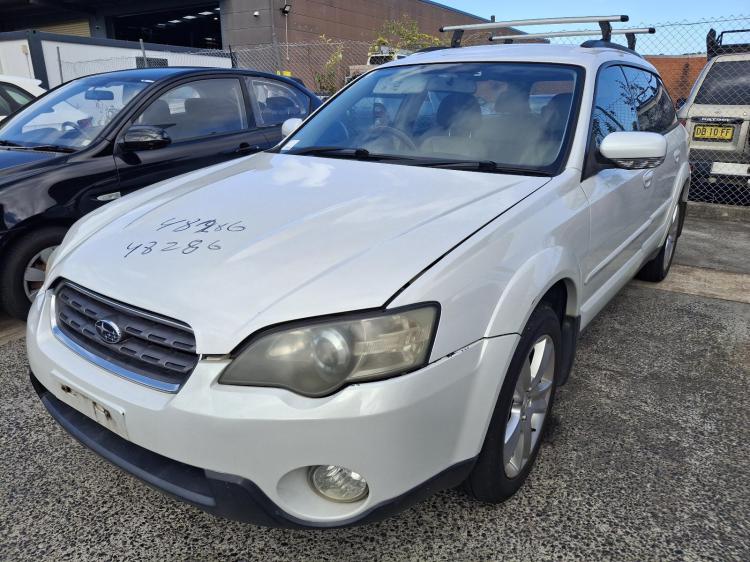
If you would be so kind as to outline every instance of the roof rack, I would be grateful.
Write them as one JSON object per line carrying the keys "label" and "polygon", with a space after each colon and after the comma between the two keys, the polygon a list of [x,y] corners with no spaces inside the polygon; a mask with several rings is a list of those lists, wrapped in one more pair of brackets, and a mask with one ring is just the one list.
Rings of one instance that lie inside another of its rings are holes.
{"label": "roof rack", "polygon": [[[568,31],[552,32],[533,34],[524,34],[501,36],[493,36],[488,39],[491,41],[501,41],[507,44],[515,42],[513,41],[546,38],[588,36],[599,34],[594,30],[583,30],[579,31]],[[657,31],[652,27],[646,28],[634,28],[610,30],[609,35],[625,35],[628,43],[628,49],[635,50],[636,40],[635,35],[642,34],[653,34]],[[602,40],[608,41],[606,38]]]}
{"label": "roof rack", "polygon": [[706,41],[707,47],[707,57],[709,60],[721,54],[728,54],[750,52],[750,43],[723,44],[725,34],[740,33],[745,33],[750,32],[750,29],[727,30],[722,32],[717,39],[717,33],[715,29],[710,29],[707,35]]}
{"label": "roof rack", "polygon": [[553,25],[587,23],[598,23],[600,27],[603,40],[609,41],[612,33],[611,22],[625,22],[629,21],[629,16],[625,15],[615,15],[611,16],[595,16],[548,18],[507,21],[494,21],[486,23],[448,26],[444,26],[440,28],[440,32],[447,32],[452,31],[451,47],[460,47],[462,37],[465,31],[497,30],[501,28],[540,25]]}

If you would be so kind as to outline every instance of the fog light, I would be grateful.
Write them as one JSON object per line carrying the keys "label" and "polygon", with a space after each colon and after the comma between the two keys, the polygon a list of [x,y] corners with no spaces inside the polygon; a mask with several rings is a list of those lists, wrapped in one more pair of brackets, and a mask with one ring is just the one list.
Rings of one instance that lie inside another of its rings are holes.
{"label": "fog light", "polygon": [[347,503],[355,502],[365,498],[369,492],[366,480],[359,474],[344,467],[329,465],[325,466],[314,466],[310,468],[309,475],[310,485],[318,494],[331,501]]}

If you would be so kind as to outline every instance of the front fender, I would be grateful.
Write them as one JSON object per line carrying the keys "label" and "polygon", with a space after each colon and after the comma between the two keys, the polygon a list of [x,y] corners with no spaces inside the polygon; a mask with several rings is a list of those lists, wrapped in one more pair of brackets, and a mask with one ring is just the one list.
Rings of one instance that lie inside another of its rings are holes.
{"label": "front fender", "polygon": [[526,324],[531,314],[547,291],[558,282],[564,282],[567,293],[566,316],[579,316],[579,296],[578,288],[581,284],[581,270],[576,256],[570,251],[558,246],[545,249],[528,259],[507,282],[499,298],[487,330],[487,337],[520,332]]}
{"label": "front fender", "polygon": [[439,359],[483,338],[520,333],[536,304],[549,288],[558,281],[564,280],[568,289],[568,315],[578,315],[580,279],[579,256],[586,254],[589,242],[589,217],[588,202],[578,180],[580,171],[568,170],[495,219],[418,277],[388,304],[392,307],[434,300],[441,304],[441,316],[430,360]]}

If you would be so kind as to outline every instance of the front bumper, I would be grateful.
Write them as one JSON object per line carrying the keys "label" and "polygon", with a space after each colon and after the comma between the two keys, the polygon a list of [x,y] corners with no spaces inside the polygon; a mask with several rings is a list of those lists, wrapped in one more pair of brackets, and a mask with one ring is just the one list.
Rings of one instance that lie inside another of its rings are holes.
{"label": "front bumper", "polygon": [[[79,440],[117,465],[167,493],[218,515],[265,525],[327,527],[351,525],[382,518],[439,489],[459,482],[466,474],[480,450],[500,386],[517,341],[514,335],[482,340],[419,371],[388,380],[350,386],[327,398],[306,398],[282,389],[223,386],[216,382],[226,362],[202,360],[178,394],[165,394],[118,377],[82,358],[62,344],[51,331],[49,300],[40,294],[29,315],[27,345],[36,388],[53,417]],[[367,479],[371,492],[365,500],[350,504],[332,503],[313,492],[306,479],[308,465],[334,464],[353,468]],[[120,414],[121,424],[114,433],[71,407],[70,388]]]}
{"label": "front bumper", "polygon": [[349,520],[341,520],[331,524],[303,521],[281,510],[251,481],[242,477],[205,470],[172,460],[127,441],[53,396],[31,373],[31,383],[50,414],[63,428],[80,442],[110,462],[144,481],[151,486],[180,500],[189,503],[217,516],[268,527],[293,528],[353,526],[378,521],[405,509],[438,491],[458,485],[467,477],[473,466],[474,459],[458,463],[413,489]]}

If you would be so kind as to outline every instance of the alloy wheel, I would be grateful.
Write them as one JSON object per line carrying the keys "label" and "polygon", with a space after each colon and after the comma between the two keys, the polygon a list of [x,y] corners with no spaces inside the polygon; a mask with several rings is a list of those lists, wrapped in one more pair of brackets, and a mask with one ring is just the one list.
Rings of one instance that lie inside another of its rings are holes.
{"label": "alloy wheel", "polygon": [[44,282],[46,275],[47,264],[51,255],[58,246],[54,246],[43,249],[32,257],[27,264],[24,270],[23,283],[23,287],[28,300],[33,301]]}
{"label": "alloy wheel", "polygon": [[666,271],[670,264],[673,256],[676,245],[678,229],[679,229],[679,207],[677,207],[674,212],[665,243],[665,248],[663,260],[663,269]]}
{"label": "alloy wheel", "polygon": [[525,360],[515,388],[506,426],[503,451],[504,468],[507,476],[512,479],[521,472],[529,461],[540,437],[553,389],[555,362],[555,348],[552,338],[544,334],[534,344]]}

